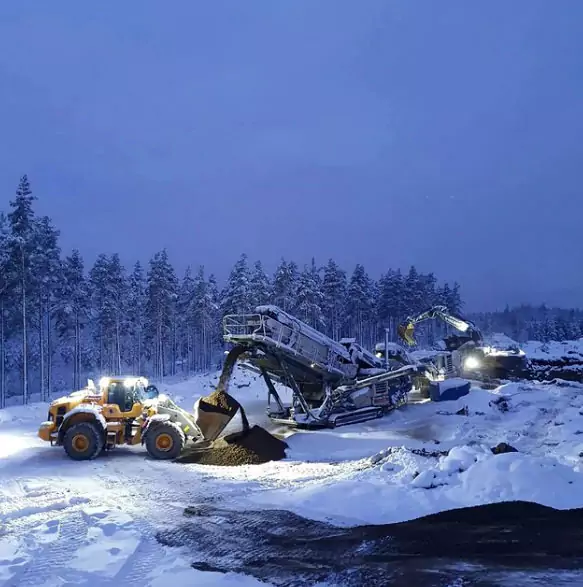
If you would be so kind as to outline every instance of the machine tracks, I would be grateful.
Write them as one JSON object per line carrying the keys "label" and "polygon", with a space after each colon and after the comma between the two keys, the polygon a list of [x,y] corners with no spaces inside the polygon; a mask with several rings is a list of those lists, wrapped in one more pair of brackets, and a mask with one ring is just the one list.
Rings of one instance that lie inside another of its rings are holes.
{"label": "machine tracks", "polygon": [[[123,473],[124,467],[110,462],[106,469],[101,467],[91,479],[91,490],[86,492],[87,482],[81,487],[74,480],[52,478],[49,485],[23,479],[0,485],[0,551],[15,553],[12,557],[0,561],[0,587],[57,586],[89,585],[94,586],[146,586],[156,570],[175,556],[156,541],[157,525],[172,519],[180,519],[185,505],[199,498],[198,492],[188,491],[182,483],[171,484],[172,490],[163,482],[152,484],[152,470],[146,477],[149,482],[139,485],[139,472],[133,466],[131,474]],[[144,512],[143,503],[151,507],[153,494],[157,496],[153,520],[147,518],[152,515],[151,508]],[[155,471],[164,480],[166,471]],[[7,550],[1,549],[3,541],[9,546]],[[144,469],[150,468],[150,462],[143,464]]]}

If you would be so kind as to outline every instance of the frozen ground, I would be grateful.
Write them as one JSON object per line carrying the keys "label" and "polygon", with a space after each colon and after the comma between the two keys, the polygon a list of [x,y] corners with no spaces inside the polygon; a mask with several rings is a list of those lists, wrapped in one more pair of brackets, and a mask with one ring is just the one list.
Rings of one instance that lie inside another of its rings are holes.
{"label": "frozen ground", "polygon": [[[288,460],[259,466],[228,468],[155,462],[146,458],[142,448],[121,448],[92,462],[78,463],[68,460],[62,449],[49,447],[36,438],[37,425],[46,417],[47,405],[37,404],[0,410],[0,586],[125,585],[153,586],[212,585],[266,585],[247,576],[192,570],[187,552],[161,546],[154,537],[157,531],[182,524],[184,507],[208,503],[228,509],[285,509],[306,517],[343,526],[397,522],[452,508],[509,500],[531,501],[563,509],[583,506],[583,476],[579,456],[583,451],[583,385],[563,385],[509,384],[491,392],[474,388],[470,395],[455,402],[414,403],[378,421],[326,431],[300,432],[288,436]],[[246,405],[251,420],[266,426],[263,387],[251,376],[238,372],[232,392]],[[165,389],[184,406],[190,408],[195,397],[209,392],[216,377],[198,377]],[[519,449],[517,453],[493,455],[489,448],[504,441]]]}

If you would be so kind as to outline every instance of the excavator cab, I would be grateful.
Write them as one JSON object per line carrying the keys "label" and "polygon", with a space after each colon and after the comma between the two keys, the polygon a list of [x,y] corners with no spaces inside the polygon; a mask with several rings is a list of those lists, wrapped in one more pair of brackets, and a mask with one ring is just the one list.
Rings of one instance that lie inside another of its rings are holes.
{"label": "excavator cab", "polygon": [[414,334],[414,324],[411,322],[407,322],[409,323],[398,325],[398,333],[401,339],[403,339],[408,345],[413,346],[416,344],[413,334]]}

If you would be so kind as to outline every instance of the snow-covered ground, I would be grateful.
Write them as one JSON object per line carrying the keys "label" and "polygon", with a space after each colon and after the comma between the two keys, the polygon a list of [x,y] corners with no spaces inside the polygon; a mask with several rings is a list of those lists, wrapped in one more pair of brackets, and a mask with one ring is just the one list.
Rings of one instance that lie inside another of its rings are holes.
{"label": "snow-covered ground", "polygon": [[583,339],[569,341],[552,341],[545,343],[537,341],[529,341],[521,346],[528,357],[534,360],[550,361],[571,360],[583,363]]}
{"label": "snow-covered ground", "polygon": [[[402,521],[446,509],[514,499],[530,501],[563,509],[583,506],[583,474],[579,456],[583,451],[583,385],[510,384],[489,392],[475,387],[470,395],[450,403],[412,403],[381,420],[329,430],[289,433],[288,459],[279,462],[236,468],[173,464],[149,460],[141,448],[124,447],[90,462],[71,462],[60,448],[52,448],[35,437],[38,424],[46,418],[47,405],[37,404],[0,410],[0,586],[123,585],[266,585],[246,576],[192,570],[187,552],[161,546],[155,539],[156,531],[181,524],[183,508],[211,501],[226,508],[287,509],[303,516],[344,526]],[[245,404],[251,420],[272,429],[264,414],[264,391],[260,382],[247,373],[237,373],[231,392]],[[217,375],[191,379],[162,389],[189,409],[195,398],[211,391]],[[506,441],[520,452],[493,455],[489,448]]]}

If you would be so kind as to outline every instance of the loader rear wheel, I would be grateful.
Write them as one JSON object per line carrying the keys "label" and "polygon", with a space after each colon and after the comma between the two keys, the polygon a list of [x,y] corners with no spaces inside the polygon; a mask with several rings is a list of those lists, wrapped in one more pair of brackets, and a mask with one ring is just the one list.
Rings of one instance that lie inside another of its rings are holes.
{"label": "loader rear wheel", "polygon": [[63,440],[63,444],[65,451],[70,458],[74,460],[91,460],[97,457],[100,453],[103,446],[103,437],[99,428],[93,422],[81,422],[71,426],[66,432]]}
{"label": "loader rear wheel", "polygon": [[177,458],[184,449],[185,441],[185,436],[179,425],[171,422],[163,422],[154,425],[152,429],[148,430],[145,443],[148,454],[153,458],[159,460],[168,460]]}

